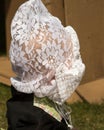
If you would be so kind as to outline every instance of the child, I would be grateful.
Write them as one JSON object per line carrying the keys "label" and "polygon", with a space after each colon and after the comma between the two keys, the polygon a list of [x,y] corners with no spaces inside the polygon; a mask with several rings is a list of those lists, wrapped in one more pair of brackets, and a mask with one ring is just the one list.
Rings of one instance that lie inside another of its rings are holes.
{"label": "child", "polygon": [[79,84],[83,75],[85,69],[85,65],[82,62],[79,50],[79,43],[77,35],[73,28],[70,26],[64,28],[59,19],[51,15],[43,4],[41,0],[29,0],[20,6],[15,15],[12,21],[11,28],[11,35],[12,39],[10,49],[10,58],[13,69],[17,76],[12,78],[11,79],[11,85],[12,97],[7,103],[7,112],[8,126],[8,130],[65,130],[74,129],[71,122],[70,117],[70,112],[66,107],[65,102],[72,94],[75,90]]}

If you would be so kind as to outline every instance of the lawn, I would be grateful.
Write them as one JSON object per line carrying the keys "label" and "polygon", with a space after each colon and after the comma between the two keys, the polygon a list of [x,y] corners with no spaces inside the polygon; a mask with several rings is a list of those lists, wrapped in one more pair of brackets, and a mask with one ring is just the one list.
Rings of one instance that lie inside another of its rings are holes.
{"label": "lawn", "polygon": [[6,101],[9,99],[10,95],[10,87],[2,84],[0,82],[0,130],[3,130],[1,128],[5,129],[6,130],[7,126],[6,117]]}
{"label": "lawn", "polygon": [[[100,104],[101,105],[95,104],[91,104],[84,102],[82,103],[75,103],[70,105],[72,109],[73,113],[72,111],[72,120],[75,127],[79,129],[77,130],[104,130],[104,103]],[[0,130],[6,130],[7,126],[6,115],[5,117],[6,113],[6,102],[10,97],[10,87],[0,83]]]}

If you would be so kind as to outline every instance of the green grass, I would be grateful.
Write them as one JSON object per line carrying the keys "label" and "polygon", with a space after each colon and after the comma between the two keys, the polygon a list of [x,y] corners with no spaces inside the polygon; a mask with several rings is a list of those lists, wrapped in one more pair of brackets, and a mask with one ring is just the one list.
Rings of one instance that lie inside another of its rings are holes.
{"label": "green grass", "polygon": [[[95,104],[89,104],[84,102],[82,103],[75,103],[70,105],[72,109],[72,120],[75,127],[79,129],[77,130],[104,130],[104,103],[100,104],[101,105]],[[2,130],[1,128],[4,128],[2,129],[6,130],[7,126],[6,115],[6,102],[10,97],[10,87],[7,86],[0,83],[0,126],[0,130]]]}
{"label": "green grass", "polygon": [[10,87],[0,83],[0,130],[3,130],[1,128],[5,129],[6,130],[7,126],[6,115],[6,102],[10,97]]}
{"label": "green grass", "polygon": [[72,115],[72,119],[74,124],[77,129],[78,127],[78,130],[104,130],[104,103],[100,104],[101,105],[96,104],[80,103],[75,103],[71,105],[72,111],[73,109]]}

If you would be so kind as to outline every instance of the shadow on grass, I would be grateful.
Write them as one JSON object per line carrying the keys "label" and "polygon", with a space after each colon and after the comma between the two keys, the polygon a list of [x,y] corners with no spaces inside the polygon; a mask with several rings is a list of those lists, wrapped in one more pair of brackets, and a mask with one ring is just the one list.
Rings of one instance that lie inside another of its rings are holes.
{"label": "shadow on grass", "polygon": [[[70,105],[72,109],[72,117],[73,125],[77,128],[79,129],[77,130],[104,130],[104,103],[100,104],[101,105],[95,104],[90,104],[85,102],[81,103],[82,102],[79,102],[71,104]],[[6,86],[6,85],[0,83],[0,130],[6,130],[7,126],[6,115],[6,101],[10,98],[11,94],[10,91],[10,86]],[[2,128],[4,129],[1,129]]]}

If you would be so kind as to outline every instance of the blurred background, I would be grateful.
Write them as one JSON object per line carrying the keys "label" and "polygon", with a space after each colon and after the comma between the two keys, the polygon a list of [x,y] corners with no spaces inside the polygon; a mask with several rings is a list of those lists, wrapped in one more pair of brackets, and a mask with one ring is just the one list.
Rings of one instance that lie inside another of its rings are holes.
{"label": "blurred background", "polygon": [[[84,76],[79,87],[68,101],[72,103],[78,101],[85,101],[89,103],[96,103],[100,104],[100,103],[104,102],[104,0],[42,0],[43,2],[51,13],[53,15],[59,18],[64,26],[68,26],[69,25],[73,27],[77,33],[79,38],[80,44],[80,51],[84,64],[85,62],[86,68],[85,74]],[[9,98],[6,96],[8,92],[8,90],[4,93],[5,84],[7,89],[11,85],[10,81],[10,77],[14,76],[9,59],[9,50],[11,38],[10,31],[10,27],[11,21],[16,11],[20,5],[24,2],[26,2],[26,0],[0,0],[0,87],[2,86],[2,89],[0,88],[0,94],[2,98],[4,94],[5,99]],[[99,127],[96,126],[97,129],[91,129],[92,130],[104,130],[104,125],[101,125],[101,129],[98,129]],[[87,128],[82,130],[91,130],[86,127]],[[0,106],[2,101],[1,97],[0,100]],[[90,118],[88,121],[86,118],[86,121],[90,122]],[[102,105],[104,111],[104,104],[103,106]],[[3,93],[2,94],[2,90],[3,89]],[[0,118],[0,122],[2,122],[1,120]],[[5,122],[3,122],[4,124],[5,126]],[[98,121],[101,122],[101,120]]]}

